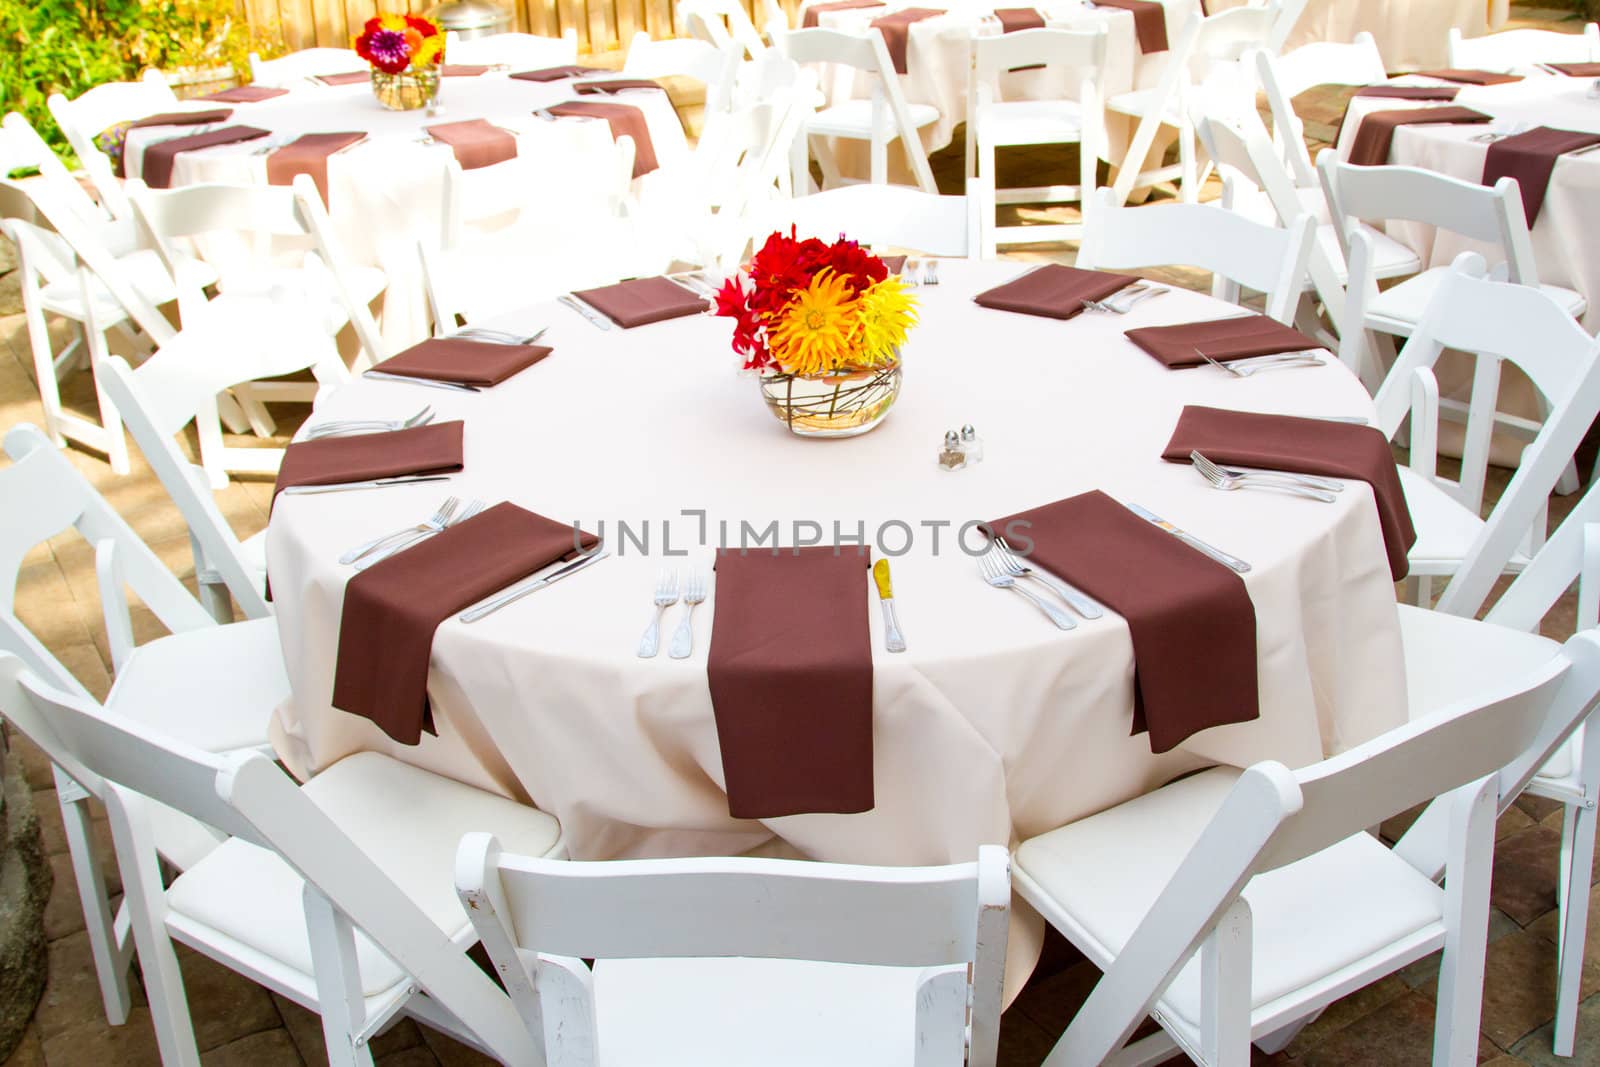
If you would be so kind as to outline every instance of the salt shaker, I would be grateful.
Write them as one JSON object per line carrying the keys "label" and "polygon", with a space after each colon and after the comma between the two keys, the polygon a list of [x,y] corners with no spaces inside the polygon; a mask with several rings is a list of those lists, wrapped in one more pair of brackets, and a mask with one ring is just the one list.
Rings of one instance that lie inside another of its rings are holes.
{"label": "salt shaker", "polygon": [[945,434],[943,447],[938,456],[940,467],[946,470],[959,470],[967,464],[967,454],[962,450],[960,436],[955,430],[950,430]]}
{"label": "salt shaker", "polygon": [[974,427],[970,424],[965,424],[962,429],[959,438],[959,446],[968,461],[972,463],[982,462],[984,455],[984,448],[983,439],[976,434]]}

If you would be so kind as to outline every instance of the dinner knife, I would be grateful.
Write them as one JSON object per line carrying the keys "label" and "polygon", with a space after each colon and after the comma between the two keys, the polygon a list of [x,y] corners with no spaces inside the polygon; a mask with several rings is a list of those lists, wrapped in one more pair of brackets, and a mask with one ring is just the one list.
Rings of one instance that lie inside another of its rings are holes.
{"label": "dinner knife", "polygon": [[380,479],[319,485],[295,485],[282,489],[279,495],[305,495],[379,488],[393,486],[445,480],[450,476],[446,474],[403,476]]}
{"label": "dinner knife", "polygon": [[386,381],[391,381],[436,388],[448,391],[477,393],[481,391],[480,387],[461,383],[437,380],[397,374],[370,369],[363,372],[364,378]]}
{"label": "dinner knife", "polygon": [[502,594],[462,613],[458,617],[460,621],[467,623],[475,622],[528,595],[574,574],[608,556],[609,552],[598,545],[593,551],[569,563],[546,576]]}
{"label": "dinner knife", "polygon": [[1132,503],[1125,504],[1134,514],[1171,534],[1189,546],[1207,555],[1235,571],[1239,573],[1246,573],[1252,569],[1249,563],[1212,546],[1139,505]]}
{"label": "dinner knife", "polygon": [[891,579],[888,560],[880,558],[873,566],[872,572],[883,611],[886,635],[886,650],[892,653],[904,652],[907,646],[899,626],[893,599]]}
{"label": "dinner knife", "polygon": [[598,328],[609,331],[612,327],[612,321],[590,306],[570,294],[564,294],[557,297],[557,302],[574,310]]}

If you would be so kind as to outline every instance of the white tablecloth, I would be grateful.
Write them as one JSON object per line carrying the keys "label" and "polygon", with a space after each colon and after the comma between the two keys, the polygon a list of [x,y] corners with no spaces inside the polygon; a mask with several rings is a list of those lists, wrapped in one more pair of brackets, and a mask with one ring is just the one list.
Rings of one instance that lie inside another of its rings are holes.
{"label": "white tablecloth", "polygon": [[[532,112],[576,97],[569,80],[535,84],[492,71],[481,76],[442,78],[440,113],[430,116],[425,109],[400,112],[383,109],[365,84],[330,87],[309,83],[273,100],[237,105],[227,125],[248,125],[270,130],[272,138],[178,154],[173,171],[173,186],[210,182],[266,184],[266,157],[261,147],[286,143],[306,133],[366,131],[368,140],[328,160],[330,213],[347,254],[358,264],[382,267],[390,279],[382,322],[385,340],[398,349],[427,336],[427,311],[417,251],[418,240],[439,235],[443,200],[442,170],[451,150],[443,144],[424,144],[426,126],[481,117],[516,134],[520,156],[549,162],[537,169],[542,184],[528,190],[529,203],[549,203],[551,211],[592,209],[584,198],[596,199],[613,185],[612,137],[606,122],[580,119],[540,120]],[[665,92],[641,89],[603,98],[639,107],[645,116],[661,168],[678,166],[689,154],[683,129]],[[144,145],[174,135],[173,127],[132,129],[127,140],[126,171],[131,178],[140,176]],[[212,128],[184,127],[180,135]],[[649,184],[653,173],[638,180]]]}
{"label": "white tablecloth", "polygon": [[[1397,70],[1447,66],[1447,34],[1451,27],[1460,28],[1468,37],[1479,36],[1505,19],[1504,7],[1494,11],[1495,0],[1380,0],[1309,0],[1283,48],[1287,51],[1314,41],[1350,42],[1361,30],[1372,33],[1388,70]],[[1209,0],[1208,9],[1215,13],[1245,4],[1249,0]]]}
{"label": "white tablecloth", "polygon": [[[1590,302],[1583,323],[1592,332],[1600,328],[1600,249],[1590,237],[1600,231],[1600,153],[1592,152],[1564,156],[1556,161],[1540,214],[1530,230],[1541,281],[1577,290]],[[1490,129],[1501,132],[1541,125],[1600,134],[1600,100],[1590,96],[1591,80],[1531,73],[1521,82],[1489,87],[1463,86],[1454,102],[1490,115],[1495,119]],[[1400,126],[1395,133],[1388,162],[1425,168],[1474,182],[1481,180],[1488,144],[1472,139],[1486,132],[1483,125]],[[1504,259],[1495,247],[1470,241],[1423,224],[1390,222],[1388,232],[1420,254],[1429,266],[1447,265],[1460,251],[1473,250],[1483,253],[1491,265]],[[1354,97],[1337,145],[1342,158],[1346,157],[1362,117],[1371,112],[1427,105],[1411,101]],[[1401,83],[1439,84],[1428,79],[1409,77]]]}

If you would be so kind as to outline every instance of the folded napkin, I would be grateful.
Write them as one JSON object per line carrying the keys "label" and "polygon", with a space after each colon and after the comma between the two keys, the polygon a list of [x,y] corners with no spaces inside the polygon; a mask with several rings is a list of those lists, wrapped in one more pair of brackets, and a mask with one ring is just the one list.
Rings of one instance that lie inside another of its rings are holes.
{"label": "folded napkin", "polygon": [[1493,186],[1500,178],[1508,176],[1517,179],[1528,225],[1532,226],[1538,217],[1557,158],[1563,154],[1600,144],[1600,135],[1551,128],[1542,126],[1495,141],[1488,146],[1481,182],[1484,186]]}
{"label": "folded napkin", "polygon": [[610,78],[602,80],[587,81],[576,83],[573,87],[574,91],[581,95],[609,95],[617,92],[644,89],[651,89],[665,92],[665,87],[655,80],[636,78]]}
{"label": "folded napkin", "polygon": [[1512,83],[1522,80],[1521,76],[1483,70],[1452,68],[1439,69],[1412,72],[1417,75],[1466,84],[1485,86]]}
{"label": "folded napkin", "polygon": [[441,66],[441,76],[446,77],[475,77],[486,73],[492,69],[491,65],[479,64],[452,64],[446,63]]}
{"label": "folded napkin", "polygon": [[1197,732],[1216,726],[1251,721],[1259,716],[1255,611],[1242,579],[1235,572],[1133,514],[1114,499],[1097,490],[993,521],[989,527],[1029,561],[1081,588],[1127,619],[1135,657],[1133,733],[1148,731],[1152,752],[1168,752]]}
{"label": "folded napkin", "polygon": [[630,280],[604,287],[574,291],[573,295],[600,312],[622,327],[629,328],[704,312],[709,307],[706,298],[664,277],[649,277]]}
{"label": "folded napkin", "polygon": [[882,0],[833,0],[835,1],[809,5],[804,11],[801,28],[815,28],[819,26],[819,14],[827,12],[886,7]]}
{"label": "folded napkin", "polygon": [[888,270],[890,274],[898,275],[902,273],[908,258],[906,255],[887,255],[880,257]]}
{"label": "folded napkin", "polygon": [[387,432],[293,442],[286,447],[274,487],[274,500],[280,491],[294,485],[325,485],[392,477],[457,472],[463,469],[463,422],[452,421]]}
{"label": "folded napkin", "polygon": [[976,295],[974,301],[983,307],[1068,320],[1082,311],[1086,301],[1103,300],[1140,279],[1129,275],[1077,269],[1057,264],[1051,264],[1027,273],[1021,277]]}
{"label": "folded napkin", "polygon": [[1171,369],[1203,365],[1205,361],[1195,350],[1220,362],[1271,354],[1323,348],[1319,342],[1266,316],[1251,314],[1234,318],[1131,329],[1124,333],[1127,338]]}
{"label": "folded napkin", "polygon": [[657,169],[658,164],[647,122],[643,113],[639,108],[626,104],[596,101],[570,101],[545,109],[550,114],[561,117],[600,118],[607,121],[614,140],[621,136],[629,136],[635,144],[635,158],[632,176],[638,178]]}
{"label": "folded napkin", "polygon": [[594,74],[603,74],[608,72],[605,68],[596,68],[577,65],[566,65],[514,73],[509,78],[541,83]]}
{"label": "folded napkin", "polygon": [[482,388],[491,387],[540,361],[553,351],[552,347],[537,345],[511,345],[452,338],[434,338],[423,341],[376,365],[374,369],[397,375],[476,386]]}
{"label": "folded napkin", "polygon": [[946,10],[915,7],[907,7],[873,20],[870,25],[881,32],[894,68],[901,75],[907,74],[907,58],[910,24],[944,14]]}
{"label": "folded napkin", "polygon": [[1600,63],[1592,62],[1571,62],[1567,63],[1545,63],[1544,66],[1569,76],[1589,78],[1600,77]]}
{"label": "folded napkin", "polygon": [[1365,115],[1356,133],[1348,158],[1349,163],[1357,165],[1382,165],[1387,163],[1394,133],[1398,126],[1416,124],[1469,124],[1490,122],[1490,116],[1459,105],[1400,110],[1376,111]]}
{"label": "folded napkin", "polygon": [[129,129],[165,126],[180,126],[210,124],[227,121],[233,114],[234,108],[215,108],[213,109],[158,113],[135,120],[129,124]]}
{"label": "folded napkin", "polygon": [[170,188],[173,170],[178,153],[247,141],[269,136],[267,130],[246,126],[230,126],[189,136],[170,139],[146,145],[142,157],[141,176],[146,185],[152,188]]}
{"label": "folded napkin", "polygon": [[350,71],[352,72],[333,73],[314,76],[313,80],[329,86],[340,86],[364,83],[371,81],[371,75],[369,71]]}
{"label": "folded napkin", "polygon": [[1355,97],[1404,99],[1448,102],[1454,100],[1460,90],[1458,86],[1375,85],[1362,88],[1355,93]]}
{"label": "folded napkin", "polygon": [[872,723],[872,662],[868,613],[867,552],[827,545],[773,552],[726,553],[719,556],[707,671],[731,816],[758,819],[806,813],[859,813],[874,807]]}
{"label": "folded napkin", "polygon": [[404,745],[418,745],[423,732],[435,733],[426,688],[432,641],[437,627],[452,615],[563,558],[577,554],[579,542],[585,549],[597,540],[585,532],[578,541],[575,528],[503,502],[353,576],[346,586],[341,617],[332,703],[338,709],[370,719],[392,739]]}
{"label": "folded napkin", "polygon": [[1169,44],[1167,32],[1165,7],[1160,3],[1149,0],[1096,0],[1095,7],[1117,7],[1131,12],[1134,18],[1136,34],[1141,54],[1168,51]]}
{"label": "folded napkin", "polygon": [[482,119],[473,119],[425,127],[434,139],[450,146],[462,168],[468,170],[488,166],[515,158],[518,154],[516,137],[509,132]]}
{"label": "folded napkin", "polygon": [[284,88],[252,85],[246,85],[204,95],[198,99],[217,102],[240,103],[257,102],[288,94],[289,90]]}
{"label": "folded napkin", "polygon": [[290,185],[295,177],[303,173],[311,175],[325,205],[329,205],[328,176],[328,161],[331,156],[350,146],[365,140],[367,133],[354,132],[306,134],[272,152],[267,156],[266,167],[269,185]]}
{"label": "folded napkin", "polygon": [[1409,549],[1416,543],[1416,535],[1389,442],[1377,428],[1319,419],[1185,406],[1162,458],[1187,464],[1193,450],[1216,462],[1365,481],[1372,487],[1393,579],[1398,581],[1407,575]]}

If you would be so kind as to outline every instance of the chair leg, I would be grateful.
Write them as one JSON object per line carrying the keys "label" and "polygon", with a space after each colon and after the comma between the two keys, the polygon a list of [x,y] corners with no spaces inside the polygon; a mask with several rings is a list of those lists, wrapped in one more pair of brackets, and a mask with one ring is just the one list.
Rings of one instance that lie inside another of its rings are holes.
{"label": "chair leg", "polygon": [[308,884],[302,894],[326,1047],[331,1067],[373,1067],[372,1053],[367,1042],[356,1037],[364,1022],[363,1002],[351,923],[319,892]]}
{"label": "chair leg", "polygon": [[887,140],[881,138],[875,130],[870,142],[870,183],[876,185],[887,185]]}
{"label": "chair leg", "polygon": [[1496,794],[1492,777],[1474,787],[1464,787],[1449,799],[1453,816],[1445,884],[1445,908],[1446,938],[1441,958],[1432,1067],[1473,1067],[1477,1062],[1485,965]]}
{"label": "chair leg", "polygon": [[104,874],[94,850],[87,801],[89,795],[57,769],[54,774],[67,844],[107,1019],[114,1027],[126,1022],[131,1004],[128,981],[129,952],[117,939],[114,916],[106,892]]}
{"label": "chair leg", "polygon": [[1557,1056],[1569,1057],[1573,1054],[1581,980],[1584,960],[1591,871],[1594,855],[1597,813],[1594,808],[1568,803],[1564,817],[1562,843],[1562,879],[1558,887],[1560,927],[1557,1003],[1552,1050]]}
{"label": "chair leg", "polygon": [[33,357],[36,382],[44,412],[45,432],[57,447],[65,447],[66,439],[61,430],[62,407],[53,351],[48,331],[48,323],[37,301],[36,283],[32,278],[24,277],[22,287],[23,304]]}
{"label": "chair leg", "polygon": [[86,328],[91,371],[93,375],[101,425],[105,430],[108,459],[114,473],[126,475],[132,470],[125,436],[120,415],[110,398],[101,386],[101,366],[110,357],[104,332],[91,323]]}
{"label": "chair leg", "polygon": [[1179,127],[1180,177],[1180,197],[1183,203],[1198,203],[1198,186],[1195,133],[1191,122],[1185,117]]}
{"label": "chair leg", "polygon": [[1229,907],[1201,947],[1202,1001],[1201,1037],[1202,1051],[1209,1067],[1249,1067],[1251,1060],[1250,1026],[1252,981],[1251,964],[1252,918],[1248,904],[1240,897]]}

